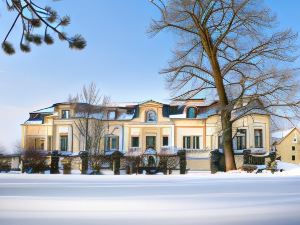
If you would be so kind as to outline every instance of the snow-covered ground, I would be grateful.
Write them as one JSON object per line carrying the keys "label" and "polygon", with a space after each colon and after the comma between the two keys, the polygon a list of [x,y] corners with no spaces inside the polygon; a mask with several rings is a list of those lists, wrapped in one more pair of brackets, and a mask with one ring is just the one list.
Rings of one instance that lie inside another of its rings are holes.
{"label": "snow-covered ground", "polygon": [[285,172],[282,174],[291,175],[300,175],[300,165],[289,163],[278,161],[277,162],[277,169],[279,170],[281,169]]}
{"label": "snow-covered ground", "polygon": [[277,225],[282,224],[289,225],[300,225],[300,177],[285,173],[271,174],[242,174],[236,173],[211,175],[207,173],[194,173],[189,175],[153,176],[142,175],[122,176],[48,175],[0,174],[0,225],[42,225],[65,224],[80,225],[84,224],[93,225],[119,225],[123,224],[156,225],[189,225],[194,224],[213,225],[217,224],[244,225]]}

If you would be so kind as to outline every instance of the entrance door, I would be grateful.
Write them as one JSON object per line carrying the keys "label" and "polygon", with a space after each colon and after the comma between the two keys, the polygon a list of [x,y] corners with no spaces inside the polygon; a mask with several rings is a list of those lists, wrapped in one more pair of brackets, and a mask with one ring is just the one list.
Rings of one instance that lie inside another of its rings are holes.
{"label": "entrance door", "polygon": [[156,136],[146,136],[146,149],[150,148],[155,149],[156,149]]}

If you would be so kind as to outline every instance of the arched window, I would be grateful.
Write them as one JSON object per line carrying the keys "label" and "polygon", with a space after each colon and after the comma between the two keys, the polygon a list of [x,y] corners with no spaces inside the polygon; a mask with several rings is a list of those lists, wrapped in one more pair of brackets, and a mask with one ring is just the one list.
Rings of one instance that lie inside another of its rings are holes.
{"label": "arched window", "polygon": [[157,120],[157,116],[155,111],[151,110],[149,110],[148,112],[147,110],[146,117],[146,122],[156,122]]}
{"label": "arched window", "polygon": [[187,118],[196,118],[196,108],[195,107],[191,107],[187,109]]}

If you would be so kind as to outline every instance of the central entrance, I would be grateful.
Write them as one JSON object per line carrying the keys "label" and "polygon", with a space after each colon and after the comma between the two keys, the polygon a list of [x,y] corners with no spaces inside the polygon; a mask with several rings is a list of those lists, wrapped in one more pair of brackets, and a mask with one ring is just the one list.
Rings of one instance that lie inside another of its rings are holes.
{"label": "central entrance", "polygon": [[156,136],[146,136],[146,149],[153,148],[151,149],[156,149]]}

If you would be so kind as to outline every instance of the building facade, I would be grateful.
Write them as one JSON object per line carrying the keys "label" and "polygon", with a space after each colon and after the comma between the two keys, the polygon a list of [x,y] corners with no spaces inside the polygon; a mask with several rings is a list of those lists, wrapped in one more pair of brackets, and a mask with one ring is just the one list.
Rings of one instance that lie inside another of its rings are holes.
{"label": "building facade", "polygon": [[300,133],[299,129],[295,128],[292,128],[285,136],[275,143],[275,148],[277,152],[278,156],[280,156],[281,160],[281,161],[291,163],[300,164]]}
{"label": "building facade", "polygon": [[[209,102],[204,99],[193,99],[189,100],[173,102],[169,104],[165,104],[151,100],[139,103],[117,104],[112,104],[107,107],[106,114],[104,118],[106,131],[103,140],[101,138],[100,149],[105,151],[110,150],[118,150],[125,153],[132,150],[143,151],[150,148],[159,152],[165,149],[184,149],[190,151],[207,152],[214,149],[222,149],[222,137],[220,116],[218,113],[218,101],[212,101]],[[25,149],[38,149],[50,151],[55,150],[72,152],[76,153],[84,149],[85,142],[76,125],[77,116],[74,104],[66,103],[57,103],[50,107],[32,112],[28,120],[22,124],[22,147]],[[236,153],[241,153],[246,149],[250,149],[255,153],[264,153],[270,150],[270,119],[268,115],[255,113],[245,116],[233,123],[233,145]]]}

